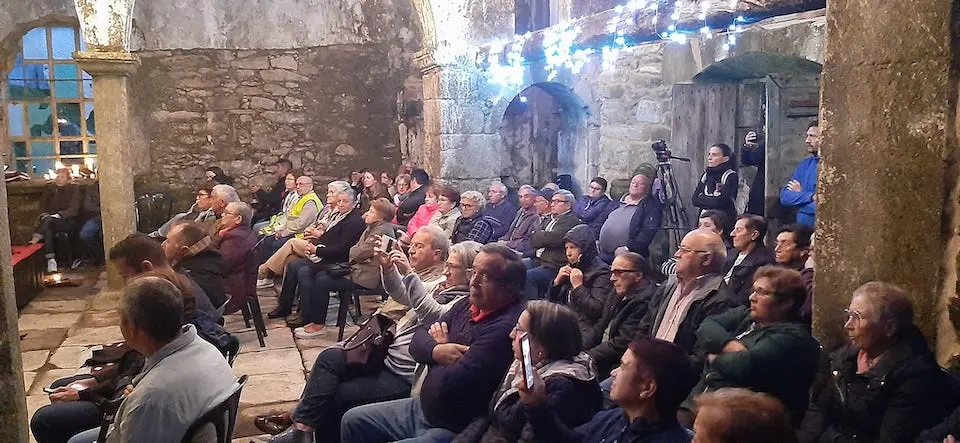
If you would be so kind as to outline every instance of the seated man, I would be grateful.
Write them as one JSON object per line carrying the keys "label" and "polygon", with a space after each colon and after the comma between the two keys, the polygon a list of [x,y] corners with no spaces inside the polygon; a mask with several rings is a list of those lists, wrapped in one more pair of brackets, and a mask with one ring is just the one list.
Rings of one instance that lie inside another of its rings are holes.
{"label": "seated man", "polygon": [[481,212],[483,216],[491,217],[497,221],[491,240],[498,240],[506,234],[511,222],[514,218],[518,208],[515,203],[507,199],[508,189],[504,183],[497,181],[489,186],[487,196],[487,203]]}
{"label": "seated man", "polygon": [[192,221],[206,225],[214,222],[217,217],[212,208],[213,202],[213,189],[215,185],[212,181],[205,181],[200,187],[196,194],[194,203],[187,212],[174,215],[171,219],[155,231],[149,234],[151,237],[160,238],[165,238],[174,224],[182,220],[187,221]]}
{"label": "seated man", "polygon": [[[107,437],[107,442],[180,441],[191,425],[207,411],[225,400],[235,387],[236,379],[230,366],[215,347],[198,337],[195,327],[191,325],[181,326],[183,299],[175,285],[160,277],[146,276],[134,279],[125,287],[119,308],[121,331],[127,344],[145,357],[145,368],[132,382],[133,387],[121,404]],[[95,429],[74,437],[73,441],[84,441],[85,436],[95,437],[99,430]],[[201,431],[207,442],[214,432],[210,424]]]}
{"label": "seated man", "polygon": [[[99,182],[94,182],[86,187],[82,208],[83,213],[87,218],[79,232],[79,236],[84,249],[83,256],[85,261],[89,264],[96,266],[102,265],[104,260],[103,253],[102,226],[102,220],[101,215]],[[74,265],[80,265],[75,262]]]}
{"label": "seated man", "polygon": [[632,178],[628,193],[623,196],[619,202],[610,202],[609,213],[601,228],[599,236],[600,259],[611,262],[617,249],[624,249],[638,253],[646,258],[649,257],[649,247],[661,226],[662,212],[662,207],[658,198],[650,193],[651,179],[645,175],[639,174]]}
{"label": "seated man", "polygon": [[[450,242],[444,231],[437,226],[429,225],[418,230],[411,240],[409,251],[410,262],[413,270],[418,276],[428,292],[432,292],[436,288],[444,285],[445,281],[444,261],[447,260],[447,252],[450,248]],[[405,315],[410,306],[398,302],[390,295],[380,308],[378,312],[398,321]]]}
{"label": "seated man", "polygon": [[45,249],[47,262],[47,273],[55,273],[59,268],[56,260],[55,241],[54,237],[57,232],[69,232],[75,228],[75,220],[79,212],[81,202],[79,187],[71,182],[70,169],[66,168],[61,168],[56,171],[55,186],[52,192],[45,196],[45,200],[41,207],[43,211],[39,218],[39,223],[29,244],[33,244],[43,241]]}
{"label": "seated man", "polygon": [[566,264],[565,244],[564,237],[570,229],[579,224],[579,220],[572,210],[575,200],[573,194],[565,190],[561,190],[554,193],[550,201],[550,216],[542,222],[541,228],[536,231],[531,238],[531,245],[535,250],[535,259],[531,265],[535,266],[527,272],[525,292],[525,297],[529,300],[542,298],[546,294],[551,282],[556,276],[562,266]]}
{"label": "seated man", "polygon": [[693,384],[694,375],[683,349],[668,342],[641,336],[631,342],[618,369],[614,371],[611,398],[619,407],[599,412],[588,422],[573,429],[566,426],[547,405],[542,380],[535,374],[533,391],[520,387],[520,400],[526,409],[528,418],[539,441],[563,443],[570,442],[679,442],[689,443],[692,439],[692,433],[679,424],[676,417],[677,410]]}
{"label": "seated man", "polygon": [[297,192],[300,197],[298,201],[291,207],[290,212],[286,216],[282,226],[272,226],[264,229],[269,231],[264,233],[264,238],[260,246],[260,253],[261,263],[266,262],[288,239],[297,234],[301,234],[313,223],[317,220],[323,205],[319,197],[315,192],[313,179],[309,176],[303,175],[296,179]]}
{"label": "seated man", "polygon": [[812,300],[814,291],[813,282],[813,263],[809,263],[813,248],[813,229],[806,225],[798,223],[796,224],[789,224],[781,227],[776,238],[774,253],[776,264],[794,270],[800,271],[806,284],[807,294],[807,299],[802,309],[803,320],[810,325],[812,318]]}
{"label": "seated man", "polygon": [[758,268],[774,262],[773,255],[764,244],[764,240],[767,229],[767,224],[764,218],[759,216],[746,214],[739,217],[731,234],[733,245],[736,249],[737,256],[728,256],[723,268],[724,280],[727,286],[728,294],[737,302],[744,305],[749,305],[748,299],[752,291],[753,275]]}
{"label": "seated man", "polygon": [[[506,234],[499,239],[512,249],[516,251],[524,257],[532,256],[533,249],[529,242],[534,233],[540,226],[541,219],[535,204],[539,193],[535,188],[529,185],[525,185],[520,187],[518,192],[520,207],[517,211],[512,221],[508,226]],[[547,200],[546,208],[549,208],[549,201]]]}
{"label": "seated man", "polygon": [[482,247],[473,264],[474,273],[470,283],[470,297],[458,302],[440,318],[440,327],[422,328],[415,333],[410,348],[411,355],[419,362],[430,365],[418,397],[361,406],[349,410],[342,419],[341,440],[345,442],[376,441],[393,441],[416,438],[429,439],[451,439],[474,419],[484,415],[491,399],[513,358],[510,335],[523,309],[521,301],[526,269],[519,258],[512,250],[497,244],[489,244]]}
{"label": "seated man", "polygon": [[225,267],[222,255],[214,248],[212,239],[200,225],[192,222],[181,222],[173,227],[169,232],[169,236],[161,245],[168,261],[177,272],[187,275],[200,286],[214,307],[221,307],[227,301],[224,283]]}

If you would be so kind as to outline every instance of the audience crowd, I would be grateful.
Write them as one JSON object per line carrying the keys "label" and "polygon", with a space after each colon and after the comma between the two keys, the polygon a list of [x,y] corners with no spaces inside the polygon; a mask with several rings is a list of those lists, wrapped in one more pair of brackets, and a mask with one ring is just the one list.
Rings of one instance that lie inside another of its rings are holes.
{"label": "audience crowd", "polygon": [[[673,256],[652,267],[650,249],[662,226],[663,206],[656,177],[636,174],[622,197],[610,198],[607,180],[596,176],[578,198],[568,178],[542,187],[522,185],[514,197],[504,183],[494,182],[485,192],[457,189],[406,163],[395,174],[355,169],[346,180],[329,182],[321,199],[310,176],[299,174],[286,158],[276,162],[272,189],[252,188],[255,206],[242,202],[223,169],[209,167],[192,208],[148,235],[134,234],[115,246],[108,257],[128,280],[121,306],[121,329],[135,361],[94,387],[54,386],[51,402],[34,416],[31,426],[38,442],[84,442],[98,429],[97,401],[124,396],[106,441],[178,441],[188,425],[229,393],[235,379],[220,355],[229,355],[229,336],[220,326],[222,313],[245,311],[259,289],[277,288],[278,307],[266,316],[284,319],[299,339],[322,335],[332,294],[349,301],[356,292],[383,295],[383,304],[360,325],[359,333],[319,353],[297,406],[287,413],[257,417],[255,423],[274,442],[611,442],[875,442],[949,441],[960,432],[960,400],[953,377],[940,369],[914,321],[911,298],[897,285],[877,281],[865,283],[852,294],[844,327],[849,339],[839,350],[824,350],[810,332],[814,263],[812,252],[819,128],[814,121],[805,139],[812,155],[781,190],[781,205],[797,209],[796,222],[771,228],[754,202],[742,201],[732,148],[722,143],[709,148],[705,172],[691,200],[699,207],[697,228],[685,234]],[[54,202],[39,224],[35,241],[44,241],[72,220],[80,205],[66,178],[58,177]],[[748,135],[743,159],[764,147],[753,133]]]}

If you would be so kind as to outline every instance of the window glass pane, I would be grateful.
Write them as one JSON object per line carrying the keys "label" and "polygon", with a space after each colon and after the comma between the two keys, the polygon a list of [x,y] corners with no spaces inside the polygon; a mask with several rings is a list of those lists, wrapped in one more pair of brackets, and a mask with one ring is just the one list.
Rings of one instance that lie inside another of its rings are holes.
{"label": "window glass pane", "polygon": [[77,65],[73,64],[64,64],[54,64],[54,79],[59,80],[74,80],[78,79],[78,69]]}
{"label": "window glass pane", "polygon": [[82,31],[79,31],[80,42],[80,46],[79,50],[82,51],[86,51],[87,49],[86,43],[84,39]]}
{"label": "window glass pane", "polygon": [[75,141],[60,141],[60,155],[76,155],[83,154],[83,145],[82,141],[79,140]]}
{"label": "window glass pane", "polygon": [[83,94],[84,98],[91,99],[93,98],[93,81],[91,76],[83,70],[82,74]]}
{"label": "window glass pane", "polygon": [[23,54],[26,59],[48,59],[47,46],[46,28],[41,27],[30,30],[23,38]]}
{"label": "window glass pane", "polygon": [[12,103],[8,105],[9,125],[9,132],[11,137],[20,137],[24,136],[24,123],[23,104],[19,103]]}
{"label": "window glass pane", "polygon": [[96,142],[92,140],[91,139],[88,143],[88,151],[86,151],[90,154],[97,154],[97,149]]}
{"label": "window glass pane", "polygon": [[72,59],[72,53],[76,50],[75,33],[75,29],[71,27],[56,27],[51,29],[52,37],[52,55],[54,59]]}
{"label": "window glass pane", "polygon": [[19,54],[8,76],[8,80],[12,81],[17,80],[22,80],[24,77],[22,56]]}
{"label": "window glass pane", "polygon": [[34,172],[30,169],[30,161],[28,160],[20,160],[16,161],[16,167],[17,171],[29,173],[30,173]]}
{"label": "window glass pane", "polygon": [[13,142],[14,150],[14,154],[16,158],[27,157],[26,142]]}
{"label": "window glass pane", "polygon": [[27,98],[42,98],[50,96],[49,69],[49,65],[45,64],[28,63],[23,66],[24,77],[23,84],[26,89],[23,95]]}
{"label": "window glass pane", "polygon": [[74,137],[81,136],[81,116],[79,103],[57,103],[57,109],[58,123],[60,136],[70,136]]}
{"label": "window glass pane", "polygon": [[25,83],[23,79],[24,77],[22,64],[16,63],[8,76],[9,99],[15,100],[23,97]]}
{"label": "window glass pane", "polygon": [[53,142],[35,141],[31,143],[31,156],[37,157],[42,156],[52,156],[56,155],[56,154]]}
{"label": "window glass pane", "polygon": [[75,99],[79,98],[79,83],[75,80],[68,81],[55,81],[56,98],[61,99]]}
{"label": "window glass pane", "polygon": [[87,135],[95,135],[95,121],[94,104],[90,102],[84,102],[84,117],[86,121],[86,131]]}
{"label": "window glass pane", "polygon": [[78,165],[83,166],[84,159],[79,157],[77,158],[62,158],[61,161],[64,166],[64,167],[71,168],[72,165]]}
{"label": "window glass pane", "polygon": [[39,137],[52,136],[53,132],[52,111],[51,107],[49,103],[28,103],[28,123],[30,130],[30,135],[34,137]]}
{"label": "window glass pane", "polygon": [[33,174],[41,176],[45,174],[55,172],[55,159],[34,159],[33,162]]}

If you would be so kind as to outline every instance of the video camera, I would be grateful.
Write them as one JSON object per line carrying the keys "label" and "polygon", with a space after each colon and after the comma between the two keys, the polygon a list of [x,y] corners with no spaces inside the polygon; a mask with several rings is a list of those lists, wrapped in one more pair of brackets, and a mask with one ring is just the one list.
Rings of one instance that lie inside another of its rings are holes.
{"label": "video camera", "polygon": [[672,154],[668,147],[666,141],[662,140],[658,140],[651,145],[651,148],[655,155],[658,163],[668,162],[672,156]]}

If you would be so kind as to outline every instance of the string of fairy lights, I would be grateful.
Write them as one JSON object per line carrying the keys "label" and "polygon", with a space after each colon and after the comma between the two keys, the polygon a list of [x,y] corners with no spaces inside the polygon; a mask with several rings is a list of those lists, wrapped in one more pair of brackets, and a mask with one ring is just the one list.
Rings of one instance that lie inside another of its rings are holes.
{"label": "string of fairy lights", "polygon": [[[614,71],[617,59],[621,51],[636,44],[628,39],[624,30],[627,26],[638,24],[639,20],[651,19],[655,27],[659,25],[662,14],[669,13],[669,22],[664,30],[657,32],[662,40],[678,44],[686,44],[692,35],[697,35],[703,39],[724,38],[723,47],[727,51],[737,44],[737,35],[743,32],[744,17],[738,15],[724,28],[708,25],[708,15],[713,5],[727,2],[731,11],[737,11],[741,0],[667,0],[665,9],[663,0],[631,0],[627,3],[616,7],[613,16],[607,23],[606,31],[614,36],[611,42],[598,48],[578,47],[575,43],[582,32],[579,26],[571,19],[544,30],[541,44],[544,54],[544,65],[548,80],[554,80],[564,68],[577,75],[592,56],[600,55],[602,71]],[[523,82],[527,61],[522,54],[523,48],[533,34],[527,33],[515,36],[512,40],[492,42],[486,46],[487,50],[478,52],[477,63],[486,73],[490,82],[501,86],[502,90],[520,86]],[[699,7],[698,20],[703,24],[699,28],[681,29],[680,23],[684,10]]]}

